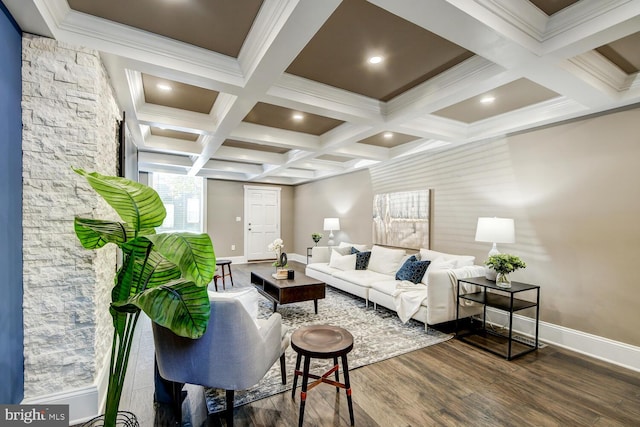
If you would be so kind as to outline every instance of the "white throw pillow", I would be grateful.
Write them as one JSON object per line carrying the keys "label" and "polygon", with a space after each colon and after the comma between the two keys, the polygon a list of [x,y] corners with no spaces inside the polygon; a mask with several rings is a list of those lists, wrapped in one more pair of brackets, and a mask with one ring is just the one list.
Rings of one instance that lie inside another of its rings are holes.
{"label": "white throw pillow", "polygon": [[329,263],[329,267],[330,267],[345,271],[350,270],[355,270],[356,262],[356,254],[346,255],[342,255],[334,249],[332,252],[331,257]]}
{"label": "white throw pillow", "polygon": [[383,274],[394,275],[394,278],[396,272],[401,266],[401,262],[406,253],[406,251],[402,249],[392,249],[374,245],[371,251],[371,255],[367,269],[376,272]]}
{"label": "white throw pillow", "polygon": [[451,269],[456,268],[456,264],[454,260],[446,260],[445,257],[439,257],[431,261],[421,281],[424,284],[428,284],[428,277],[430,272],[435,270],[446,269]]}
{"label": "white throw pillow", "polygon": [[359,244],[355,244],[347,242],[342,242],[339,244],[339,248],[343,248],[346,247],[350,248],[352,247],[356,249],[361,252],[366,251],[367,249],[367,245]]}
{"label": "white throw pillow", "polygon": [[453,261],[455,265],[454,264],[454,268],[474,265],[475,260],[474,256],[457,255],[439,252],[422,248],[420,250],[421,260],[427,260],[432,261],[438,258],[443,258],[448,261]]}
{"label": "white throw pillow", "polygon": [[252,287],[248,287],[246,288],[234,289],[222,292],[208,291],[209,299],[212,302],[233,299],[238,299],[257,325],[259,305],[259,294],[256,288]]}

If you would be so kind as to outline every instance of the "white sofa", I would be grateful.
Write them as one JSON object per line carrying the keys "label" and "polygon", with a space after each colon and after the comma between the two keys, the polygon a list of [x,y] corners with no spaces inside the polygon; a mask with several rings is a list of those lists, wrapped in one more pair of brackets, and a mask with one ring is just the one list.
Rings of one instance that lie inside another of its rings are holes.
{"label": "white sofa", "polygon": [[[396,273],[411,254],[401,249],[395,249],[374,245],[371,249],[371,257],[366,270],[356,270],[348,257],[341,257],[332,251],[337,247],[316,246],[312,250],[312,262],[306,266],[305,275],[320,280],[331,286],[364,299],[368,305],[369,300],[374,303],[374,310],[378,304],[395,311],[399,300],[398,294],[402,292],[403,282],[396,279]],[[419,249],[419,260],[429,260],[430,264],[420,283],[411,288],[416,290],[419,295],[425,295],[418,300],[419,308],[410,317],[428,326],[456,319],[457,279],[484,275],[484,267],[473,265],[475,258],[471,256],[454,255],[425,249]],[[461,302],[460,311],[460,318],[467,317],[481,312],[481,307],[471,303]],[[341,243],[339,247],[355,247],[360,251],[365,251],[364,245],[354,245],[350,243]],[[470,292],[474,287],[470,285],[463,292]]]}

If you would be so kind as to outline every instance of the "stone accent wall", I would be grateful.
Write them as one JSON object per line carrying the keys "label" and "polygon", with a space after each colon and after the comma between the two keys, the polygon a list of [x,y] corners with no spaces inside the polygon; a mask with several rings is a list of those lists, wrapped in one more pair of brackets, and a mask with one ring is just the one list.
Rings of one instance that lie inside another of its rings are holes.
{"label": "stone accent wall", "polygon": [[108,77],[97,52],[25,33],[23,37],[23,114],[23,217],[24,331],[25,373],[24,396],[30,398],[92,385],[104,366],[111,344],[112,326],[108,308],[116,263],[116,250],[110,245],[97,251],[83,250],[75,235],[72,222],[75,216],[118,218],[116,214],[89,186],[86,180],[73,172],[71,166],[114,176],[117,162],[116,124],[120,115]]}

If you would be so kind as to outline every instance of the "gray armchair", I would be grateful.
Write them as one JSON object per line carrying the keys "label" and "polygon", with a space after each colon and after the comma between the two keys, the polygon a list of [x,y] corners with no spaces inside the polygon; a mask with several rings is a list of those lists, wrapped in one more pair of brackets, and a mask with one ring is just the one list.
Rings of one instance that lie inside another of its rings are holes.
{"label": "gray armchair", "polygon": [[177,336],[168,329],[153,323],[153,330],[157,365],[161,378],[178,383],[188,383],[226,390],[226,417],[228,426],[233,425],[234,391],[246,389],[258,383],[276,361],[280,359],[282,383],[286,384],[285,358],[284,353],[290,342],[282,327],[280,313],[275,313],[265,320],[256,320],[258,294],[256,288],[245,288],[221,293],[210,293],[211,313],[209,324],[204,336],[195,340]]}

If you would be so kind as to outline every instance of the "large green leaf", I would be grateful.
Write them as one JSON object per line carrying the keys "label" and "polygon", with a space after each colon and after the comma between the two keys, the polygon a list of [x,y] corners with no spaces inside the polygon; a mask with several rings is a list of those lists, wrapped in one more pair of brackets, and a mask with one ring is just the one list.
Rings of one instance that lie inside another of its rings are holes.
{"label": "large green leaf", "polygon": [[85,177],[94,190],[104,198],[106,202],[114,208],[124,222],[130,224],[137,231],[160,226],[166,216],[166,210],[159,196],[152,188],[125,178],[102,175],[96,172],[88,173],[81,169],[73,169],[79,174]]}
{"label": "large green leaf", "polygon": [[205,233],[200,234],[188,233],[166,233],[147,236],[146,237],[154,243],[154,249],[160,253],[166,258],[177,265],[180,269],[184,278],[192,281],[199,286],[207,286],[213,278],[215,272],[216,262],[215,255],[210,237]]}
{"label": "large green leaf", "polygon": [[177,265],[166,259],[159,253],[154,250],[152,250],[146,263],[140,273],[142,281],[144,284],[144,289],[151,288],[166,284],[181,277],[181,272]]}
{"label": "large green leaf", "polygon": [[122,245],[123,257],[123,264],[119,270],[115,280],[115,285],[112,291],[112,301],[116,302],[125,300],[139,292],[144,290],[144,282],[141,272],[143,271],[146,260],[149,254],[152,250],[152,243],[147,239],[143,237],[131,240]]}
{"label": "large green leaf", "polygon": [[194,339],[201,337],[207,328],[210,312],[210,304],[206,287],[198,286],[191,281],[187,281],[182,278],[167,284],[155,287],[133,296],[126,301],[114,302],[113,306],[118,310],[133,306],[140,308],[149,316],[151,320],[171,330],[178,335]]}
{"label": "large green leaf", "polygon": [[119,222],[93,219],[82,218],[76,217],[74,223],[75,232],[83,247],[89,249],[97,249],[102,247],[108,243],[114,243],[120,246],[130,238],[135,237],[135,231],[131,226]]}

